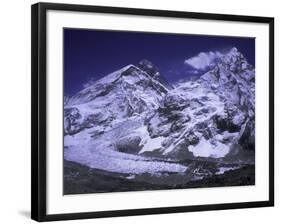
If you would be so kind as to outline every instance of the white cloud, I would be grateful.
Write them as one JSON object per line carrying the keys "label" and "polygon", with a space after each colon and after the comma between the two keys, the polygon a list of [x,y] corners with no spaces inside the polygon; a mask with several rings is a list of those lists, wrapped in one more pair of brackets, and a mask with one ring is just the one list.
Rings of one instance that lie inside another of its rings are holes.
{"label": "white cloud", "polygon": [[201,70],[203,70],[210,66],[214,65],[214,60],[223,55],[219,52],[215,52],[209,51],[211,52],[202,52],[195,56],[185,60],[184,63],[189,65],[196,69]]}
{"label": "white cloud", "polygon": [[197,70],[191,70],[189,71],[188,72],[188,73],[193,74],[199,74],[199,71]]}
{"label": "white cloud", "polygon": [[94,84],[96,81],[96,79],[94,78],[90,78],[87,82],[82,84],[83,88],[87,88]]}

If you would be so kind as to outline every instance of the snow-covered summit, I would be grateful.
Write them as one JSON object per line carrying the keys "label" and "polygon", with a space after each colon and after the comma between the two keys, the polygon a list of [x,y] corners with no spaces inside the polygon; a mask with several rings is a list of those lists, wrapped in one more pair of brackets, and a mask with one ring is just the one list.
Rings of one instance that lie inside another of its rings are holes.
{"label": "snow-covered summit", "polygon": [[[65,106],[65,134],[73,134],[90,127],[98,125],[104,127],[121,119],[129,118],[138,114],[147,113],[159,107],[161,103],[162,99],[169,90],[166,86],[155,79],[145,71],[133,65],[128,65],[104,77],[76,94],[70,98]],[[75,119],[73,119],[72,113],[79,113]]]}
{"label": "snow-covered summit", "polygon": [[159,69],[151,62],[146,59],[142,59],[138,64],[137,66],[148,74],[152,77],[157,76],[155,75],[159,73]]}
{"label": "snow-covered summit", "polygon": [[125,88],[129,86],[135,86],[136,89],[139,86],[143,88],[143,90],[150,89],[155,89],[155,91],[162,92],[164,93],[168,91],[168,87],[159,81],[161,76],[158,72],[153,75],[147,69],[143,70],[140,68],[131,64],[130,64],[98,80],[92,84],[88,86],[70,98],[68,103],[69,105],[73,104],[77,104],[86,103],[92,101],[96,98],[101,96],[105,96],[109,93],[114,89],[123,87]]}

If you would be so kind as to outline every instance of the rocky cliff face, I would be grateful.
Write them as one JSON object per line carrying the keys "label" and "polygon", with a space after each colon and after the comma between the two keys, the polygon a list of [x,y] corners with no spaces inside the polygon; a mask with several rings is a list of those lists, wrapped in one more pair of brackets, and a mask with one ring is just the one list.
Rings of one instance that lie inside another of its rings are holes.
{"label": "rocky cliff face", "polygon": [[233,48],[217,60],[216,65],[197,80],[180,82],[173,86],[166,81],[159,71],[150,61],[142,60],[137,66],[129,65],[115,72],[108,75],[69,98],[65,104],[64,113],[65,157],[70,160],[101,169],[119,172],[161,172],[184,172],[189,168],[175,163],[171,164],[166,161],[178,161],[198,159],[244,162],[253,162],[253,155],[255,147],[255,70],[237,49]]}

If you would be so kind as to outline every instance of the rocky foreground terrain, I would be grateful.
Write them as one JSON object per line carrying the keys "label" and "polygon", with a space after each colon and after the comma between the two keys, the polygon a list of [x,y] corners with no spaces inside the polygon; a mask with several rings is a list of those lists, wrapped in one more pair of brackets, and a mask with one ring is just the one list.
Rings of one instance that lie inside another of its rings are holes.
{"label": "rocky foreground terrain", "polygon": [[129,65],[94,82],[70,98],[65,99],[64,112],[64,134],[65,182],[65,194],[160,189],[244,185],[254,184],[255,142],[255,68],[249,64],[246,59],[236,48],[232,48],[228,53],[222,54],[208,71],[194,80],[184,80],[171,84],[161,75],[157,67],[147,60],[142,60],[138,65]]}

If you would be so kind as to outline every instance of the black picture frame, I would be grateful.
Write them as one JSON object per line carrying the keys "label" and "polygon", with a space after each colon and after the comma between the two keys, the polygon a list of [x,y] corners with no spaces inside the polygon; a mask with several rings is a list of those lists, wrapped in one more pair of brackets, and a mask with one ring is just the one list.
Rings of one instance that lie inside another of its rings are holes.
{"label": "black picture frame", "polygon": [[[31,55],[32,63],[31,67],[32,79],[32,103],[31,107],[32,133],[32,150],[31,161],[32,159],[31,172],[32,179],[31,186],[31,218],[37,221],[48,221],[78,219],[94,218],[126,216],[171,213],[200,211],[245,208],[263,207],[274,206],[274,18],[266,17],[231,15],[174,11],[128,8],[110,7],[66,4],[46,3],[37,3],[32,6],[31,22],[32,28],[32,44]],[[130,15],[155,16],[212,20],[223,21],[246,22],[263,23],[269,25],[269,96],[269,184],[269,200],[263,201],[236,203],[214,204],[190,206],[165,207],[138,209],[107,211],[47,215],[46,210],[46,144],[47,110],[46,99],[47,95],[46,90],[46,30],[46,14],[48,10],[57,10],[81,12],[94,12]]]}

